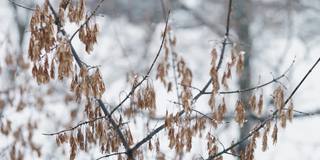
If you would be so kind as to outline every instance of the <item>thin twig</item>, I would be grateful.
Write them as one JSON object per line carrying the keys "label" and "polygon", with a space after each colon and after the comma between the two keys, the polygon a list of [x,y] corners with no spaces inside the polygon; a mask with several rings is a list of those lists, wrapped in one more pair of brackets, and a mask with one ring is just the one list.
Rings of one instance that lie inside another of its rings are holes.
{"label": "thin twig", "polygon": [[295,110],[292,111],[298,113],[300,114],[297,114],[293,115],[293,118],[302,118],[318,115],[320,115],[320,110],[319,109],[311,112],[303,112]]}
{"label": "thin twig", "polygon": [[[105,116],[101,117],[99,117],[92,120],[81,122],[77,124],[78,125],[72,127],[68,129],[61,130],[57,132],[49,133],[43,133],[43,135],[49,136],[58,135],[62,133],[73,131],[78,128],[82,126],[90,123],[94,123],[98,120],[104,119],[107,117]],[[126,123],[122,123],[118,125],[119,126],[117,127],[122,126],[128,123],[129,122],[124,122]]]}
{"label": "thin twig", "polygon": [[[184,87],[187,87],[198,91],[201,92],[201,89],[198,88],[190,85],[186,85],[181,83],[177,83],[180,85]],[[206,93],[206,92],[205,91],[205,93]]]}
{"label": "thin twig", "polygon": [[306,74],[295,88],[291,94],[289,96],[285,102],[285,105],[290,101],[292,97],[300,87],[312,71],[318,64],[320,61],[320,56],[318,59],[308,71]]}
{"label": "thin twig", "polygon": [[[226,25],[226,29],[223,42],[222,43],[222,48],[220,54],[220,56],[217,67],[216,68],[217,72],[219,70],[222,64],[223,59],[227,42],[229,38],[230,21],[231,14],[232,8],[232,0],[230,0],[229,3],[227,18]],[[206,90],[212,82],[212,78],[210,78],[210,79],[205,86],[194,98],[194,102],[197,101],[198,98],[206,92]]]}
{"label": "thin twig", "polygon": [[105,158],[106,158],[117,155],[126,154],[126,152],[124,151],[122,152],[117,152],[106,155],[98,158],[95,160],[99,160]]}
{"label": "thin twig", "polygon": [[[266,86],[275,82],[279,82],[277,81],[285,77],[289,71],[292,67],[295,62],[295,60],[293,60],[293,61],[286,71],[281,75],[277,77],[272,79],[272,80],[257,86],[252,87],[244,89],[235,90],[231,91],[221,91],[217,93],[220,94],[230,94],[239,93],[246,92],[254,90],[265,87]],[[212,92],[206,92],[203,94],[212,94]]]}
{"label": "thin twig", "polygon": [[148,70],[144,77],[143,77],[141,81],[140,81],[132,87],[132,88],[125,98],[110,112],[111,115],[119,108],[123,105],[123,103],[127,101],[134,93],[135,91],[149,76],[162,50],[165,39],[167,32],[168,21],[169,19],[170,12],[169,10],[168,16],[166,20],[165,29],[164,29],[162,41],[159,48],[157,53],[151,64],[151,65]]}
{"label": "thin twig", "polygon": [[[213,119],[208,115],[212,115],[212,113],[206,114],[199,111],[195,109],[193,109],[191,110],[203,116],[204,117],[205,117],[211,121],[213,121]],[[192,119],[192,118],[191,117],[191,119]]]}
{"label": "thin twig", "polygon": [[236,157],[240,157],[240,155],[232,153],[233,152],[226,152],[225,154],[231,155]]}
{"label": "thin twig", "polygon": [[97,120],[104,119],[105,117],[104,115],[103,117],[99,117],[93,120],[81,122],[79,123],[75,126],[71,127],[72,128],[62,130],[57,132],[49,133],[43,133],[43,135],[50,136],[57,135],[65,132],[72,131],[78,128],[79,127],[87,124],[96,122]]}
{"label": "thin twig", "polygon": [[173,49],[174,49],[174,46],[173,46],[169,35],[169,42],[171,51],[171,55],[172,71],[173,73],[175,86],[176,94],[178,102],[179,103],[181,103],[181,98],[179,94],[180,93],[178,83],[178,79],[176,65],[176,58],[177,54],[176,53]]}
{"label": "thin twig", "polygon": [[223,60],[225,48],[227,44],[227,42],[229,38],[230,22],[232,7],[232,0],[229,1],[229,2],[227,19],[226,30],[224,37],[223,44],[221,52],[220,57],[217,68],[217,70],[220,68]]}
{"label": "thin twig", "polygon": [[[75,126],[69,129],[62,130],[54,133],[47,133],[42,135],[51,135],[49,136],[55,135],[69,131],[73,130],[83,125],[85,125],[89,123],[94,123],[99,120],[102,119],[106,118],[106,116],[101,116],[89,121],[86,121],[82,122]],[[313,116],[320,115],[320,110],[316,110],[311,112],[298,111],[300,110],[293,109],[292,111],[297,114],[293,114],[293,118],[303,118]],[[204,113],[199,111],[195,109],[192,109],[192,111],[197,113],[211,121],[214,120],[209,116],[212,116],[212,112],[208,113]],[[259,117],[259,118],[253,115],[249,115],[251,116],[247,117],[248,120],[257,120],[262,121],[268,118],[269,117]],[[150,117],[151,120],[157,120],[155,121],[165,120],[165,117]],[[224,117],[227,121],[229,119],[230,120],[234,118],[234,116],[228,115]],[[194,115],[189,119],[194,119],[199,117],[196,115]],[[178,105],[182,105],[181,103],[173,102],[171,102]],[[229,123],[231,122],[226,121],[223,123]],[[288,110],[288,108],[283,108],[284,110]],[[120,124],[123,125],[127,123],[125,123]],[[143,112],[140,113],[144,114]]]}

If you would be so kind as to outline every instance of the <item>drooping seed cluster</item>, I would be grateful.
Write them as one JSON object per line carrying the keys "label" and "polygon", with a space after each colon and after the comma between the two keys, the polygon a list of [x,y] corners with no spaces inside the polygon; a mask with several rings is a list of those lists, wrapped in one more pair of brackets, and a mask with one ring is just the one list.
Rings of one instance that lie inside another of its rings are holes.
{"label": "drooping seed cluster", "polygon": [[[85,10],[85,1],[81,0],[74,2],[71,0],[61,0],[58,9],[58,13],[55,12],[48,0],[45,0],[43,7],[37,5],[30,21],[30,29],[31,33],[29,45],[29,58],[33,63],[32,74],[39,84],[44,84],[56,78],[60,80],[72,78],[70,86],[71,90],[75,94],[75,99],[80,103],[84,96],[87,103],[85,107],[86,116],[91,120],[102,116],[101,112],[99,107],[94,107],[93,98],[100,98],[105,91],[105,86],[99,68],[89,66],[79,59],[79,55],[75,52],[70,38],[64,29],[65,22],[75,23],[79,25],[79,29],[72,34],[79,32],[79,39],[85,46],[87,53],[93,52],[93,46],[97,41],[98,28],[97,24],[90,19],[93,15],[87,16]],[[105,139],[108,137],[116,137],[114,132],[109,131],[110,126],[101,122],[96,123],[90,123],[88,127],[84,129],[78,129],[77,133],[65,134],[67,133],[58,134],[57,139],[57,144],[69,143],[71,149],[70,154],[70,159],[75,159],[77,149],[84,150],[88,150],[88,144],[100,142],[102,152],[117,150],[121,145],[119,138],[111,139]],[[76,64],[80,67],[80,71],[78,71]]]}
{"label": "drooping seed cluster", "polygon": [[[85,23],[79,27],[79,37],[85,46],[88,54],[93,50],[93,46],[97,41],[98,27],[96,23],[92,23],[89,19],[85,19],[85,7],[84,0],[80,0],[75,6],[71,0],[64,0],[60,1],[58,17],[51,11],[48,0],[46,0],[43,6],[41,7],[37,5],[30,21],[30,30],[31,34],[29,44],[29,57],[33,64],[32,73],[39,84],[47,83],[57,75],[58,79],[60,80],[71,77],[74,72],[74,62],[71,43],[63,29],[64,22],[67,20],[78,24],[83,21]],[[78,61],[77,63],[83,63]]]}

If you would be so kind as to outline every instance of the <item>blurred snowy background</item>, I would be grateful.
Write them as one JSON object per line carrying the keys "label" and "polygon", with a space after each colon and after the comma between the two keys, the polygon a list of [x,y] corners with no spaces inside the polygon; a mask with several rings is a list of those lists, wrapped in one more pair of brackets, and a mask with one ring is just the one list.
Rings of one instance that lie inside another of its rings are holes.
{"label": "blurred snowy background", "polygon": [[[143,76],[150,65],[161,43],[161,32],[164,27],[164,18],[171,7],[171,13],[169,23],[177,40],[176,52],[183,57],[193,73],[193,86],[201,88],[209,78],[210,62],[210,50],[215,47],[220,50],[225,28],[228,0],[147,0],[106,0],[98,11],[95,21],[99,24],[100,33],[92,55],[81,53],[84,47],[80,42],[77,36],[73,43],[81,58],[90,64],[100,65],[101,72],[107,89],[102,99],[108,104],[116,106],[131,88],[127,81],[127,73],[133,72]],[[250,76],[246,80],[248,86],[252,86],[269,81],[280,75],[295,61],[287,77],[280,81],[286,88],[287,93],[290,93],[319,56],[320,30],[320,0],[235,0],[232,13],[230,38],[232,42],[239,43],[250,62],[246,69]],[[23,130],[17,133],[18,137],[28,137],[27,124],[37,122],[37,126],[33,133],[32,140],[41,152],[40,158],[31,146],[16,145],[17,148],[24,148],[23,152],[26,159],[67,159],[68,155],[68,146],[62,149],[56,145],[54,136],[46,136],[42,134],[58,131],[75,125],[83,119],[83,106],[72,102],[66,104],[67,98],[70,93],[67,81],[54,81],[47,85],[38,86],[32,77],[31,70],[24,72],[13,64],[8,63],[8,55],[15,57],[23,57],[28,63],[27,54],[29,38],[28,24],[32,11],[15,5],[7,0],[0,0],[0,91],[0,125],[6,124],[7,120],[11,120],[11,130]],[[319,117],[320,105],[320,67],[316,67],[312,73],[293,98],[295,109],[303,112],[316,114],[295,119],[288,124],[286,129],[280,129],[277,145],[270,144],[267,151],[256,150],[256,159],[277,160],[287,159],[294,160],[306,159],[313,160],[320,159]],[[167,94],[161,83],[155,79],[155,70],[151,74],[157,94],[157,117],[165,116],[165,110],[176,111],[180,109],[171,102],[176,100],[175,93]],[[240,139],[242,131],[234,121],[218,127],[213,133],[219,137],[221,142],[227,146],[234,140]],[[206,143],[194,138],[192,153],[184,155],[184,159],[206,157]],[[0,134],[0,159],[9,159],[10,147],[15,143],[13,137],[8,137]],[[139,122],[147,119],[143,114],[130,124],[138,129],[132,131],[137,135],[135,139],[140,141],[146,131],[143,124]],[[273,88],[278,84],[273,84],[262,91],[267,95],[265,112],[267,113],[274,109],[270,100]],[[87,153],[79,153],[76,159],[94,159],[102,156],[98,148]],[[32,8],[37,4],[42,4],[43,0],[14,0],[15,3]],[[205,112],[207,107],[208,96],[202,96],[196,104],[196,109]],[[174,151],[168,149],[166,139],[162,140],[161,150],[166,153],[166,159],[173,159]],[[234,101],[238,95],[231,95],[226,103],[232,107],[227,111],[232,114]],[[86,0],[89,12],[97,5],[97,0]],[[78,26],[71,24],[66,24],[67,31],[71,36]],[[230,91],[245,87],[236,81],[230,85]],[[18,113],[17,108],[11,106],[19,106],[21,101],[26,102]],[[150,125],[155,127],[161,123],[156,120]],[[74,119],[70,119],[69,112],[77,114]],[[149,154],[145,159],[155,159],[153,154]],[[224,159],[236,159],[227,154]],[[52,1],[53,5],[58,6],[58,1]],[[21,89],[20,84],[29,84]],[[159,136],[168,134],[162,131]],[[226,53],[230,53],[230,44]],[[257,147],[261,147],[260,140]],[[21,94],[22,89],[26,94]]]}

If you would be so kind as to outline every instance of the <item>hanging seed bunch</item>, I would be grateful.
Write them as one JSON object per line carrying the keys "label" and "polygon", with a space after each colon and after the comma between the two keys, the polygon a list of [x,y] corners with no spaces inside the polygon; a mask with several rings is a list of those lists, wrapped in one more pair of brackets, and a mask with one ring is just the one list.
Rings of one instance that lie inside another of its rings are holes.
{"label": "hanging seed bunch", "polygon": [[[169,72],[171,68],[172,70],[172,74],[174,77],[175,81],[181,85],[182,87],[181,93],[179,93],[178,99],[181,100],[182,105],[185,111],[189,113],[191,112],[191,106],[192,92],[190,88],[192,83],[192,72],[186,64],[185,60],[180,56],[178,54],[175,50],[177,43],[177,38],[172,34],[172,30],[170,26],[167,28],[167,32],[170,33],[165,40],[164,43],[164,54],[163,58],[159,63],[158,65],[156,79],[159,79],[164,85],[167,89],[168,92],[173,90],[172,89],[173,82],[169,80]],[[176,86],[177,92],[179,91],[179,86]],[[179,84],[174,84],[177,85]]]}
{"label": "hanging seed bunch", "polygon": [[96,23],[92,23],[88,16],[85,16],[85,5],[84,0],[80,0],[73,4],[72,0],[60,0],[58,17],[55,12],[51,7],[48,0],[46,0],[42,7],[36,5],[36,9],[33,14],[30,23],[31,35],[29,45],[29,57],[33,63],[32,74],[39,84],[47,83],[56,77],[60,80],[72,77],[71,89],[76,95],[76,100],[81,100],[81,94],[87,97],[92,96],[100,98],[105,91],[105,86],[102,80],[101,74],[98,68],[91,72],[88,71],[87,65],[80,60],[76,59],[78,65],[80,65],[80,73],[75,72],[74,54],[76,54],[66,33],[63,29],[64,22],[67,21],[78,24],[83,21],[83,23],[79,28],[79,37],[85,46],[88,53],[93,50],[93,44],[96,43],[96,38],[98,31]]}
{"label": "hanging seed bunch", "polygon": [[183,107],[186,112],[190,112],[191,110],[191,105],[192,93],[190,87],[192,83],[192,73],[190,69],[187,66],[183,58],[181,58],[179,59],[177,65],[178,75],[181,76],[181,80],[182,88],[181,95],[182,103]]}
{"label": "hanging seed bunch", "polygon": [[165,126],[167,131],[167,135],[169,142],[169,148],[174,149],[175,149],[176,153],[189,152],[191,151],[192,147],[192,140],[195,135],[199,130],[197,130],[197,128],[191,126],[191,120],[189,116],[187,116],[181,120],[179,117],[179,114],[172,114],[171,112],[169,115],[167,111],[165,119]]}
{"label": "hanging seed bunch", "polygon": [[54,27],[54,20],[53,16],[49,12],[49,8],[47,0],[42,8],[37,5],[35,10],[30,21],[30,27],[31,35],[29,45],[29,57],[33,64],[32,73],[35,78],[39,84],[48,83],[50,78],[49,73],[49,57],[48,55],[52,48],[56,42],[55,32]]}
{"label": "hanging seed bunch", "polygon": [[68,17],[70,22],[74,22],[78,24],[84,19],[85,15],[85,4],[84,0],[80,0],[75,4],[70,3],[71,0],[63,0],[60,2],[60,6],[59,11],[63,12],[63,9],[64,11],[67,5],[68,7]]}
{"label": "hanging seed bunch", "polygon": [[92,24],[90,23],[86,23],[85,26],[80,28],[79,34],[79,38],[85,45],[85,49],[88,54],[93,51],[93,46],[96,42],[97,44],[97,39],[98,27],[96,23]]}
{"label": "hanging seed bunch", "polygon": [[130,107],[133,108],[141,110],[148,110],[150,115],[154,115],[155,114],[156,106],[156,93],[154,88],[151,82],[148,81],[146,85],[147,86],[141,86],[133,96],[130,103],[135,105]]}
{"label": "hanging seed bunch", "polygon": [[231,58],[227,63],[225,70],[222,77],[221,84],[225,87],[223,88],[228,89],[229,87],[227,80],[230,80],[232,77],[232,68],[236,67],[236,73],[240,76],[244,68],[244,51],[241,51],[241,50],[238,45],[234,45],[234,46],[231,50]]}
{"label": "hanging seed bunch", "polygon": [[73,91],[76,95],[77,102],[78,101],[80,101],[83,94],[86,98],[89,98],[91,96],[93,96],[97,98],[101,98],[102,95],[105,91],[105,86],[100,72],[98,68],[97,69],[96,68],[94,73],[90,74],[89,73],[88,69],[85,66],[81,67],[79,74],[74,75],[71,84],[71,91]]}
{"label": "hanging seed bunch", "polygon": [[[30,27],[31,35],[29,43],[29,57],[33,64],[32,73],[39,84],[47,83],[56,77],[60,80],[71,77],[73,75],[74,69],[73,49],[71,43],[63,29],[64,22],[67,21],[78,24],[83,21],[85,23],[79,27],[79,37],[85,46],[88,53],[90,53],[93,49],[93,44],[96,44],[98,29],[97,24],[92,22],[85,15],[85,5],[84,0],[75,1],[78,3],[72,3],[72,0],[60,0],[58,16],[54,11],[51,10],[48,0],[46,0],[41,8],[38,4],[30,20]],[[95,93],[99,96],[99,92]]]}
{"label": "hanging seed bunch", "polygon": [[[169,58],[170,54],[171,54],[169,45],[168,38],[165,38],[164,43],[164,55],[160,62],[159,63],[157,67],[157,72],[156,77],[157,81],[159,79],[167,89],[168,91],[171,90],[172,81],[171,83],[168,77],[170,67],[170,63]],[[171,30],[170,26],[168,26],[167,31],[169,32]],[[165,33],[162,33],[162,35],[163,37]]]}
{"label": "hanging seed bunch", "polygon": [[[56,142],[58,145],[67,144],[69,145],[71,150],[70,151],[69,157],[70,159],[74,159],[76,158],[76,154],[79,150],[83,151],[88,152],[92,145],[96,145],[100,146],[100,151],[105,154],[118,151],[121,147],[121,142],[117,135],[112,129],[112,127],[107,124],[103,121],[99,121],[91,124],[83,129],[79,127],[77,130],[71,131],[73,132],[69,134],[65,133],[58,134],[56,138]],[[129,141],[131,145],[133,143],[132,136],[130,130],[127,130],[125,134],[127,138],[128,137],[131,137],[130,141]]]}
{"label": "hanging seed bunch", "polygon": [[[79,25],[79,29],[72,34],[79,32],[79,39],[85,46],[87,53],[92,52],[93,46],[97,41],[98,27],[96,23],[91,20],[92,16],[85,15],[85,0],[74,1],[70,0],[61,0],[59,6],[57,14],[51,4],[46,0],[42,6],[37,5],[30,21],[30,30],[31,34],[30,38],[28,55],[33,64],[32,70],[32,74],[39,84],[43,84],[47,83],[52,79],[56,78],[60,80],[72,78],[70,86],[71,90],[75,93],[76,99],[79,103],[84,96],[87,102],[85,108],[85,112],[88,119],[92,120],[102,116],[100,109],[96,104],[92,102],[92,98],[100,98],[105,91],[105,86],[99,68],[93,67],[88,68],[88,65],[78,59],[67,33],[63,28],[66,22],[75,23]],[[117,150],[121,145],[119,138],[108,139],[108,137],[117,137],[114,132],[109,131],[110,126],[100,121],[96,123],[91,123],[84,129],[78,129],[75,134],[73,130],[70,134],[62,133],[57,135],[57,144],[68,143],[71,149],[70,154],[70,159],[74,159],[78,149],[83,150],[88,150],[88,144],[99,142],[102,152],[113,151]],[[81,68],[78,73],[76,64]]]}
{"label": "hanging seed bunch", "polygon": [[54,26],[54,19],[50,12],[49,11],[48,1],[45,1],[44,6],[41,8],[37,5],[33,14],[30,21],[30,28],[31,34],[29,46],[29,57],[33,63],[39,62],[43,54],[43,51],[47,53],[49,53],[51,49],[54,45],[56,41]]}

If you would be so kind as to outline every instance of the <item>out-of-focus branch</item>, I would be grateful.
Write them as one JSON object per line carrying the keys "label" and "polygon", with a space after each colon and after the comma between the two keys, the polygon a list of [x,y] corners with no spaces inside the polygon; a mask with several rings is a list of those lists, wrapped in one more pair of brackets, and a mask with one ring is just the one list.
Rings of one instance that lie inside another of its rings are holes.
{"label": "out-of-focus branch", "polygon": [[303,112],[296,110],[292,110],[298,114],[294,114],[293,117],[294,118],[304,118],[309,117],[316,116],[320,115],[320,109],[316,110],[315,110],[311,112]]}
{"label": "out-of-focus branch", "polygon": [[212,32],[216,33],[221,36],[224,34],[223,28],[221,28],[221,27],[209,22],[202,16],[196,11],[190,8],[182,2],[179,0],[176,1],[180,8],[192,14],[197,21],[209,28]]}
{"label": "out-of-focus branch", "polygon": [[18,3],[12,0],[7,0],[10,2],[14,5],[25,9],[28,10],[33,11],[36,9],[26,6],[23,4]]}
{"label": "out-of-focus branch", "polygon": [[5,147],[0,149],[0,155],[1,157],[5,157],[5,154],[7,154],[9,149],[11,148],[13,144],[10,144],[6,146]]}

